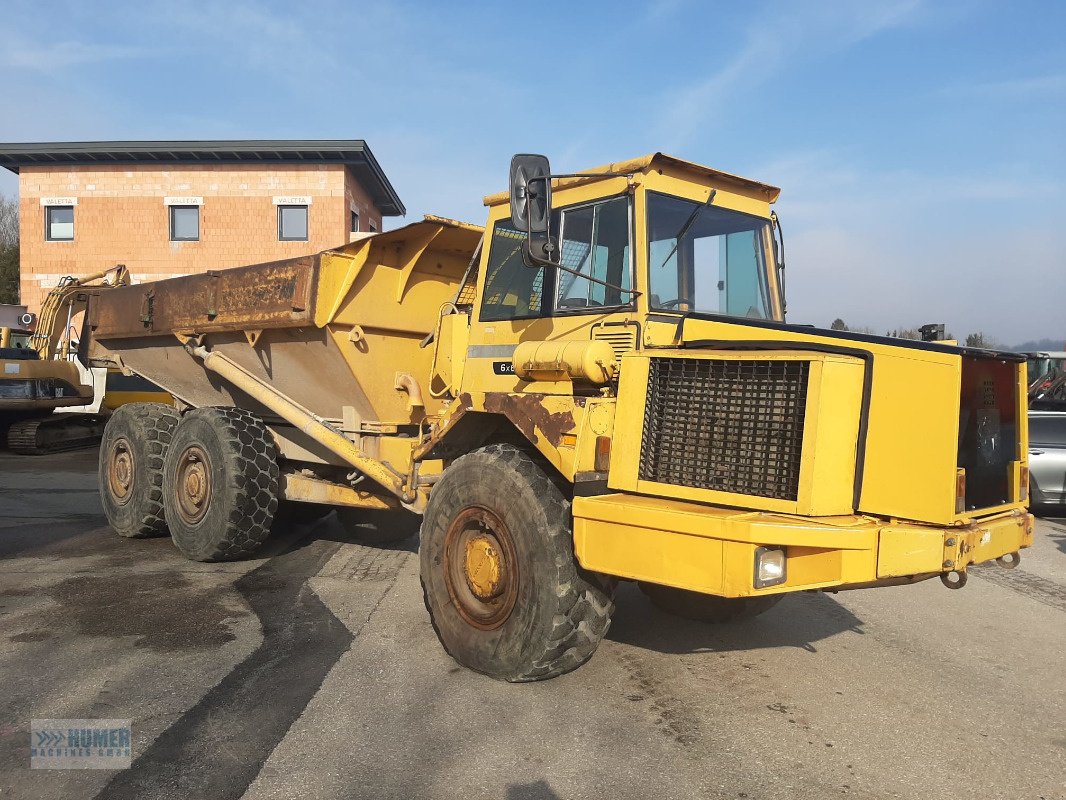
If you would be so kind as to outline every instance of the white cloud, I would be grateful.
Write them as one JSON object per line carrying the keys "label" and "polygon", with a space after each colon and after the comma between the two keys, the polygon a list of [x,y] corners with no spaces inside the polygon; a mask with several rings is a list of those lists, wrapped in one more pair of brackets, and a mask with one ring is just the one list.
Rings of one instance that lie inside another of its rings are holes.
{"label": "white cloud", "polygon": [[960,94],[999,100],[1020,100],[1049,99],[1058,96],[1066,95],[1066,74],[1051,74],[1042,76],[1022,77],[979,83],[946,89],[944,94]]}
{"label": "white cloud", "polygon": [[[786,11],[758,14],[748,29],[744,44],[703,78],[668,95],[655,133],[669,151],[680,150],[686,141],[721,109],[734,94],[757,87],[769,81],[786,66],[800,61],[816,59],[853,46],[882,32],[903,26],[915,20],[922,8],[921,0],[899,0],[883,3],[860,3],[832,0],[828,2],[796,4]],[[720,52],[715,46],[708,50],[714,55]]]}
{"label": "white cloud", "polygon": [[55,72],[72,67],[121,59],[147,58],[153,51],[142,47],[84,43],[75,41],[66,41],[47,44],[9,37],[0,51],[0,65],[16,69],[24,69],[42,72]]}
{"label": "white cloud", "polygon": [[1020,169],[988,169],[988,174],[964,175],[871,170],[854,162],[847,154],[821,151],[789,155],[766,165],[757,172],[784,187],[778,208],[786,232],[790,321],[825,325],[838,316],[854,326],[870,326],[877,332],[941,321],[958,337],[980,330],[1007,344],[1062,334],[1060,298],[1066,294],[1066,271],[1063,267],[1066,233],[1056,222],[1064,203],[1064,190],[1058,183]]}

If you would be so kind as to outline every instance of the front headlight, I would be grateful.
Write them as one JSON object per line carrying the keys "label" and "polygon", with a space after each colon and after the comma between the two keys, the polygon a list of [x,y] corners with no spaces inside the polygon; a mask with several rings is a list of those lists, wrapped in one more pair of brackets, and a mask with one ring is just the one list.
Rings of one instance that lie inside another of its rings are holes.
{"label": "front headlight", "polygon": [[787,580],[786,559],[785,548],[778,548],[758,547],[755,552],[754,577],[754,588],[764,588],[781,584]]}

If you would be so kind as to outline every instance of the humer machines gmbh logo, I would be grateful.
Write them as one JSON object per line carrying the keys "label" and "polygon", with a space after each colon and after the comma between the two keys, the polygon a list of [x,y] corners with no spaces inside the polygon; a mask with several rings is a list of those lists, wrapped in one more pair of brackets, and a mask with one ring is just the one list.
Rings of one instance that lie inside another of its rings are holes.
{"label": "humer machines gmbh logo", "polygon": [[34,719],[31,723],[31,769],[129,769],[131,762],[131,719]]}

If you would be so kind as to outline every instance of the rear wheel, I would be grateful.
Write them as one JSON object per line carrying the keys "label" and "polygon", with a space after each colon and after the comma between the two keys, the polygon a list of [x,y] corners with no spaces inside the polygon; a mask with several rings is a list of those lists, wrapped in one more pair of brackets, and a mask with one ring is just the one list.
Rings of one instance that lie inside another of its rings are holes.
{"label": "rear wheel", "polygon": [[723,623],[748,619],[767,611],[778,603],[785,595],[779,594],[740,598],[725,598],[652,583],[640,582],[639,587],[659,609],[679,617],[710,623]]}
{"label": "rear wheel", "polygon": [[164,469],[164,503],[166,519],[176,546],[187,558],[197,561],[220,561],[244,558],[255,552],[267,537],[278,505],[279,473],[276,448],[272,436],[258,417],[242,409],[225,407],[205,407],[188,412],[178,425],[168,451]]}
{"label": "rear wheel", "polygon": [[110,525],[119,535],[129,538],[142,538],[165,535],[167,531],[163,505],[163,469],[165,457],[179,418],[176,409],[162,404],[137,403],[121,406],[108,419],[100,449],[98,477],[101,502]]}
{"label": "rear wheel", "polygon": [[338,520],[349,536],[364,544],[372,545],[393,543],[407,540],[418,533],[422,520],[421,516],[404,509],[377,509],[337,508]]}
{"label": "rear wheel", "polygon": [[570,671],[589,659],[608,629],[613,608],[614,580],[582,571],[574,555],[569,501],[533,457],[510,445],[491,445],[454,461],[432,491],[422,526],[420,551],[421,577],[426,605],[443,646],[460,664],[498,679],[518,682],[545,679]]}

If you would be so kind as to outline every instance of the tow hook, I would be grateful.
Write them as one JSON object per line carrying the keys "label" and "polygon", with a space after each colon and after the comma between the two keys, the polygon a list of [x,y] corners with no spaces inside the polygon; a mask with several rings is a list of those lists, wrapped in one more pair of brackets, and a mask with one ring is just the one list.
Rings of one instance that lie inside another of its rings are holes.
{"label": "tow hook", "polygon": [[943,585],[949,589],[961,589],[966,585],[968,577],[966,571],[952,570],[939,575]]}
{"label": "tow hook", "polygon": [[1020,563],[1021,558],[1019,552],[1016,551],[1011,553],[1006,554],[995,559],[996,563],[1001,567],[1008,569],[1015,569]]}

